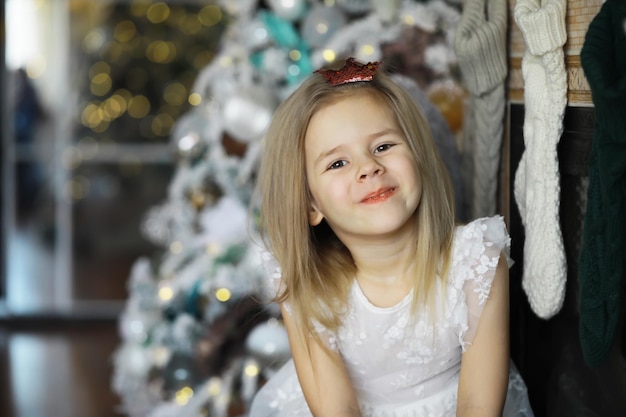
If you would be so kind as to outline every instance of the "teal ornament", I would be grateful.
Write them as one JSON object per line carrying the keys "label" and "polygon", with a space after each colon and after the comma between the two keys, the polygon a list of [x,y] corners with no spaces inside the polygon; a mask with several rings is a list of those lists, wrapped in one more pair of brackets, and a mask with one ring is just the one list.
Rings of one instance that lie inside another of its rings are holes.
{"label": "teal ornament", "polygon": [[197,319],[202,319],[202,310],[200,307],[200,299],[201,295],[200,292],[201,280],[197,280],[191,288],[187,296],[184,304],[183,311]]}
{"label": "teal ornament", "polygon": [[261,51],[256,51],[258,52],[250,53],[249,58],[250,62],[256,69],[261,70],[263,69],[264,57],[264,53]]}
{"label": "teal ornament", "polygon": [[300,38],[297,31],[290,22],[281,18],[273,13],[265,11],[259,11],[259,18],[263,21],[271,36],[279,46],[287,48],[295,48],[300,42]]}

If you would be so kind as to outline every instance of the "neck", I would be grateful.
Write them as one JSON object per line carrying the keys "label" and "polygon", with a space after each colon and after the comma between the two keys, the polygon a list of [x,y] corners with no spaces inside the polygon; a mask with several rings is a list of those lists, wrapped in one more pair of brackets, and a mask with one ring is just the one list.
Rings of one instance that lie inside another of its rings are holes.
{"label": "neck", "polygon": [[378,307],[386,308],[394,306],[402,300],[410,291],[413,287],[416,266],[415,240],[409,241],[404,239],[380,244],[364,244],[352,249],[353,258],[356,264],[357,270],[356,279],[361,290],[370,303]]}
{"label": "neck", "polygon": [[408,288],[411,284],[415,269],[416,255],[415,251],[417,239],[414,231],[410,230],[401,236],[395,236],[388,238],[380,238],[369,240],[361,240],[356,244],[347,245],[351,253],[357,269],[357,278],[360,283],[368,283],[378,286],[390,286]]}

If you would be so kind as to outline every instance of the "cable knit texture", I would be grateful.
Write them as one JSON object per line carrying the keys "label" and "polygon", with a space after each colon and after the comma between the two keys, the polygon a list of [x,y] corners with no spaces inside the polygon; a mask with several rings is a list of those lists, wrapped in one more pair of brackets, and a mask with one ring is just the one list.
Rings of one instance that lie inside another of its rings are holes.
{"label": "cable knit texture", "polygon": [[[531,54],[539,56],[565,44],[567,37],[565,22],[564,18],[566,11],[566,1],[544,1],[544,5],[540,5],[541,1],[518,1],[515,10],[515,20],[522,33],[525,40],[525,44]],[[536,30],[534,29],[541,26],[542,30]]]}
{"label": "cable knit texture", "polygon": [[465,4],[462,16],[455,35],[455,49],[465,85],[471,93],[470,119],[466,125],[464,143],[464,158],[463,165],[467,174],[466,179],[474,178],[472,183],[465,186],[472,191],[466,195],[466,199],[471,202],[470,217],[492,216],[496,210],[496,195],[500,162],[500,152],[503,134],[505,103],[504,81],[508,72],[506,48],[507,14],[507,0],[468,0]]}
{"label": "cable knit texture", "polygon": [[455,34],[455,48],[466,87],[473,94],[480,95],[491,90],[503,82],[507,74],[506,45],[507,13],[507,5],[506,0],[467,0],[465,4],[461,18]]}
{"label": "cable knit texture", "polygon": [[[514,9],[514,17],[525,39],[526,49],[522,62],[522,70],[525,86],[525,116],[523,129],[525,149],[515,176],[514,193],[525,230],[524,261],[522,286],[528,297],[532,309],[539,317],[547,319],[558,313],[563,304],[567,271],[563,241],[559,219],[560,185],[557,151],[557,145],[563,130],[563,118],[567,100],[567,83],[563,47],[566,37],[559,34],[565,33],[566,0],[518,0]],[[536,55],[531,51],[540,51]]]}
{"label": "cable knit texture", "polygon": [[584,360],[591,366],[597,366],[607,358],[616,338],[620,310],[623,298],[626,269],[626,48],[626,2],[622,0],[607,0],[589,26],[581,52],[581,62],[592,92],[592,97],[596,112],[594,134],[589,164],[589,184],[581,250],[579,261],[580,337]]}

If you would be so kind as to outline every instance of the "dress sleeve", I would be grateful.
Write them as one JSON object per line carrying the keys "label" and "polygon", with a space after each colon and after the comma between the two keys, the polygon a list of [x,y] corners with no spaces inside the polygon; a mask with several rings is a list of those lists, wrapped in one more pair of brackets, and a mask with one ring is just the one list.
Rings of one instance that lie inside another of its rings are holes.
{"label": "dress sleeve", "polygon": [[[266,275],[265,296],[272,300],[285,289],[285,284],[282,278],[282,271],[280,265],[271,252],[265,249],[261,251],[261,261],[265,270]],[[338,350],[337,339],[336,332],[331,331],[315,320],[311,321],[313,328],[320,336],[320,340],[328,346],[332,350]],[[284,301],[283,306],[287,314],[292,315],[292,308],[288,301]],[[277,313],[280,310],[276,309]]]}
{"label": "dress sleeve", "polygon": [[510,238],[502,216],[494,216],[475,220],[459,229],[455,244],[453,256],[453,267],[456,271],[458,279],[457,286],[462,292],[462,296],[465,300],[467,314],[461,325],[460,337],[463,348],[472,342],[476,332],[483,308],[488,298],[500,256],[504,255],[510,268],[513,263],[510,257]]}

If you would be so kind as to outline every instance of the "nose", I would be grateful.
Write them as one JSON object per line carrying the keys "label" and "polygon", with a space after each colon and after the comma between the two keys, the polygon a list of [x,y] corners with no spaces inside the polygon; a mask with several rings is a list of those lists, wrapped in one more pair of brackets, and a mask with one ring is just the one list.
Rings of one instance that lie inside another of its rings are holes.
{"label": "nose", "polygon": [[383,166],[374,158],[370,156],[363,158],[360,164],[357,176],[358,181],[363,181],[369,178],[382,174],[384,170]]}

